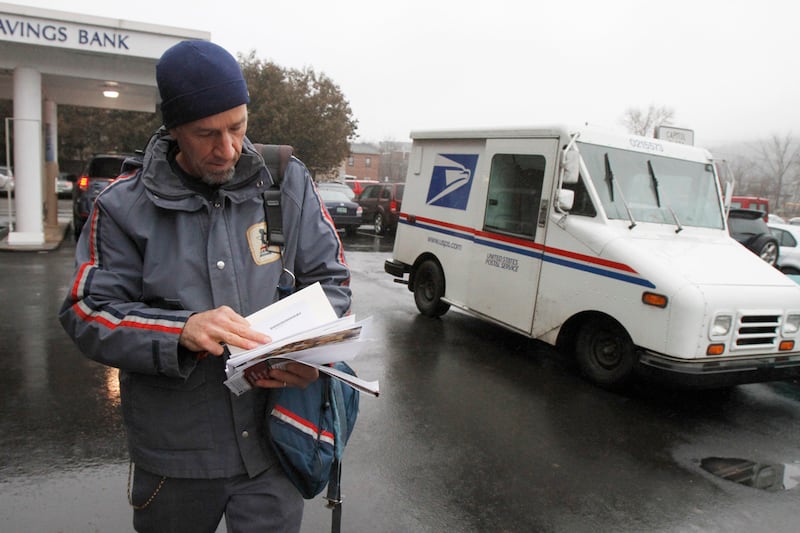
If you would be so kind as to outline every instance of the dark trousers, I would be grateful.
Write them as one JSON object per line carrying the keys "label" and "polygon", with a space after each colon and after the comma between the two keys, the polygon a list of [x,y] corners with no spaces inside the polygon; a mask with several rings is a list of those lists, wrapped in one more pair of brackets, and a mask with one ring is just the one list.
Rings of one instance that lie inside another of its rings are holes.
{"label": "dark trousers", "polygon": [[167,478],[155,493],[163,477],[135,467],[131,492],[133,505],[145,507],[134,511],[133,523],[136,531],[142,533],[214,533],[224,513],[228,533],[269,532],[296,533],[300,531],[303,511],[303,498],[277,465],[252,479],[245,475],[222,479],[197,479]]}

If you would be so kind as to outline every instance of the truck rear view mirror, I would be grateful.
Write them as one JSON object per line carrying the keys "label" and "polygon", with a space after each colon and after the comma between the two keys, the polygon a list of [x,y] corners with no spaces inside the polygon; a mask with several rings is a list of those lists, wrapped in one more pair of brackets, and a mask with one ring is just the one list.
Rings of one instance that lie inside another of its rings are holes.
{"label": "truck rear view mirror", "polygon": [[732,201],[733,192],[734,184],[731,180],[725,183],[724,198],[724,207],[726,212],[730,209]]}
{"label": "truck rear view mirror", "polygon": [[557,199],[558,205],[559,210],[566,212],[570,211],[572,209],[574,202],[574,191],[572,190],[562,188],[558,190],[558,195]]}
{"label": "truck rear view mirror", "polygon": [[580,158],[579,153],[575,150],[568,150],[563,153],[562,164],[562,184],[574,184],[578,182],[579,178],[579,174]]}

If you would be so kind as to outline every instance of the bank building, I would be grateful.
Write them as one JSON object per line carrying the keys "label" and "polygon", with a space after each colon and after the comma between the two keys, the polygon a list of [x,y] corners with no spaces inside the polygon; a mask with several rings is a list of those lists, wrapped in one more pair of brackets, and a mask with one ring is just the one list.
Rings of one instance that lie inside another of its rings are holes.
{"label": "bank building", "polygon": [[210,40],[210,32],[156,25],[4,3],[0,3],[0,98],[13,101],[13,114],[3,118],[6,142],[4,147],[6,164],[13,170],[14,194],[0,200],[0,217],[8,217],[9,233],[2,243],[3,248],[37,249],[64,235],[58,224],[55,179],[59,172],[57,119],[59,104],[132,111],[156,112],[159,99],[155,76],[155,66],[162,53],[177,42],[188,39]]}

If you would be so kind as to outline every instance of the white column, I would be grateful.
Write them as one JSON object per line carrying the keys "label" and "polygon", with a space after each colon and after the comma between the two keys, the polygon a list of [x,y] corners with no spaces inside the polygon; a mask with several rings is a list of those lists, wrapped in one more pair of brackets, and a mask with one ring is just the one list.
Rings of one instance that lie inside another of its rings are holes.
{"label": "white column", "polygon": [[8,245],[40,245],[45,243],[42,212],[42,97],[41,74],[35,69],[28,67],[18,67],[14,70],[13,83],[14,88],[13,101],[13,170],[15,178],[15,207],[16,219],[15,230],[8,235]]}

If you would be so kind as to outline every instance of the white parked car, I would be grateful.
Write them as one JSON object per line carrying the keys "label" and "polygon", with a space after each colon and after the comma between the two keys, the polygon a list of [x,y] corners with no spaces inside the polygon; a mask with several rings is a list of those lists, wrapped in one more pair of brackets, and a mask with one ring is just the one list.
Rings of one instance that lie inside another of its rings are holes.
{"label": "white parked car", "polygon": [[778,240],[779,246],[779,257],[776,265],[783,273],[791,275],[800,275],[800,225],[790,224],[777,224],[769,223],[768,226],[774,237]]}
{"label": "white parked car", "polygon": [[55,191],[58,198],[71,198],[76,178],[74,174],[61,173],[56,177],[55,184]]}
{"label": "white parked car", "polygon": [[6,166],[0,166],[0,193],[4,196],[10,192],[13,194],[14,188],[14,180],[12,171]]}

